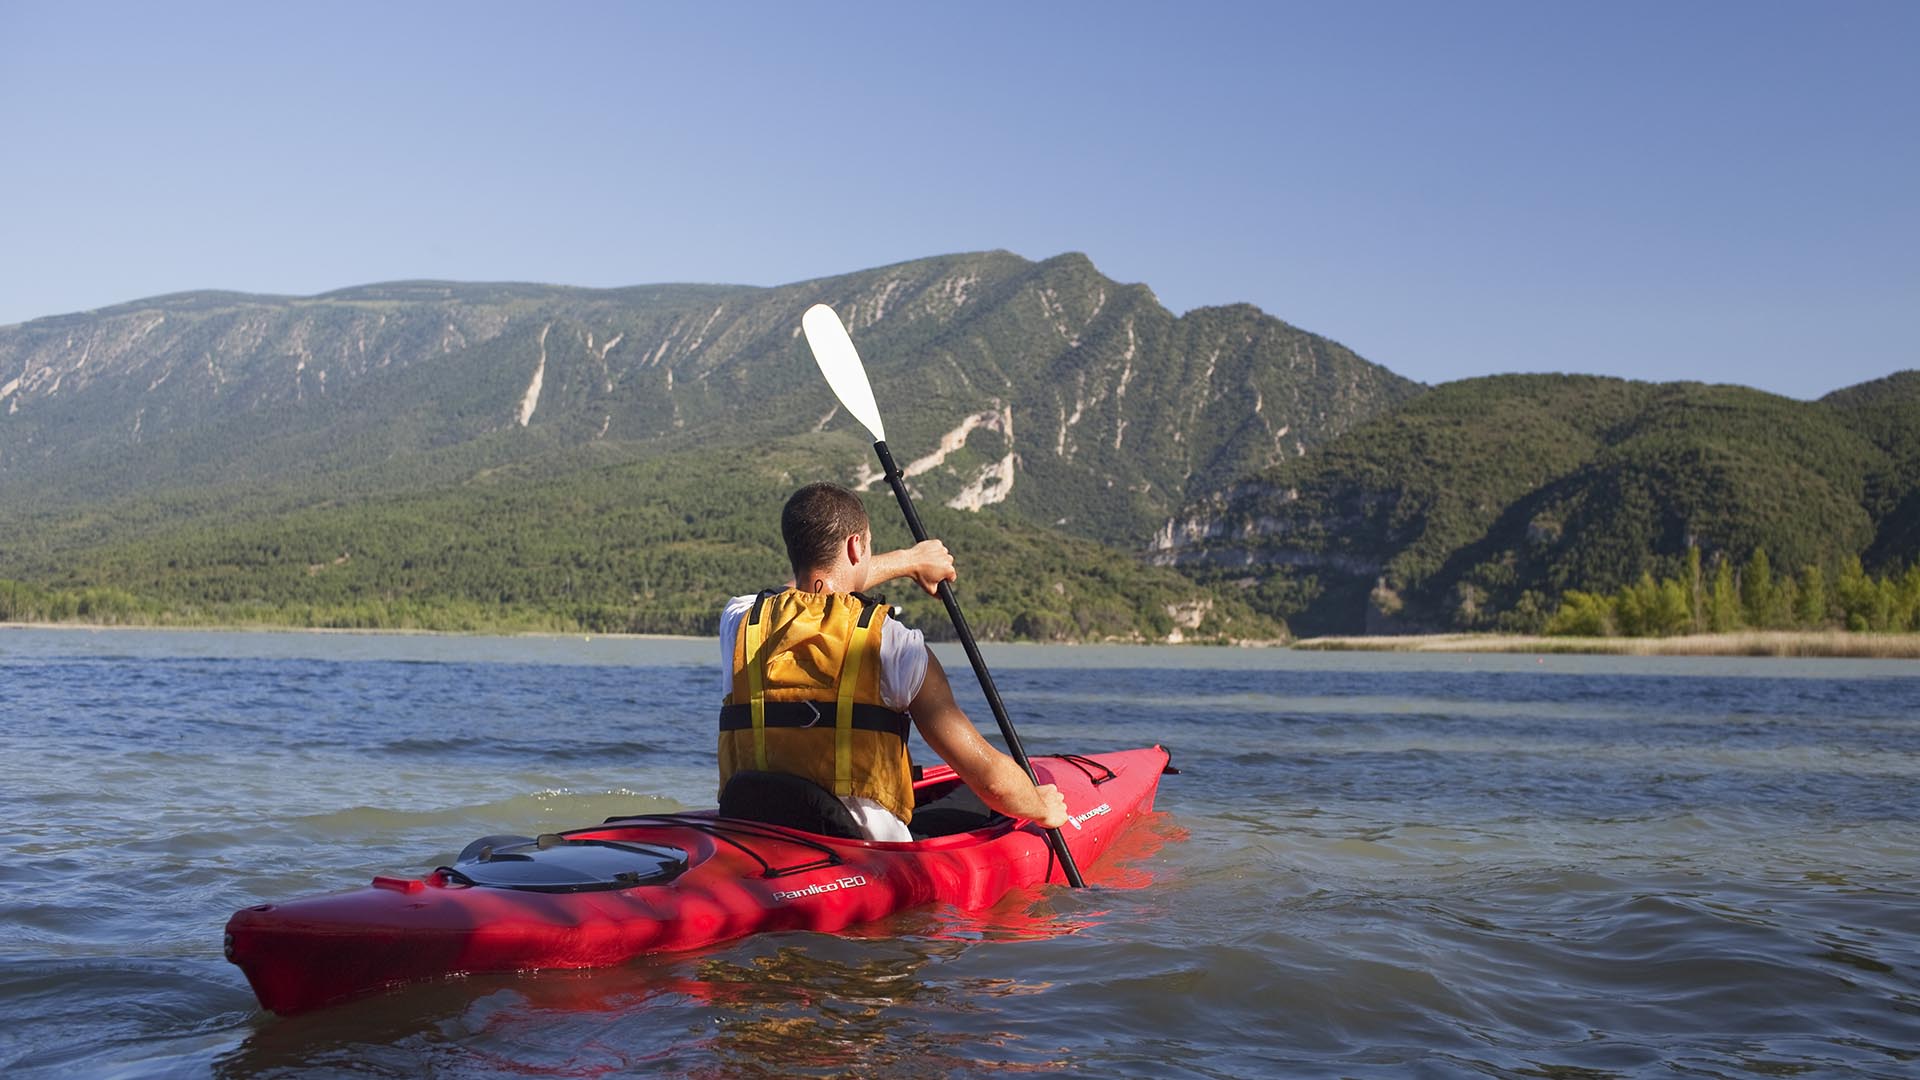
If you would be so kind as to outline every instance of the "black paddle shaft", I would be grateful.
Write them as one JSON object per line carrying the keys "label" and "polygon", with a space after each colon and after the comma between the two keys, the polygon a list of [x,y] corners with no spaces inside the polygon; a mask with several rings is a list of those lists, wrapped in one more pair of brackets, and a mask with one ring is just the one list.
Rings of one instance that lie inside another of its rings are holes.
{"label": "black paddle shaft", "polygon": [[[1038,781],[977,644],[954,595],[950,583],[943,581],[938,585],[938,596],[942,601],[981,686],[1010,754],[1034,783]],[[886,478],[902,510],[916,543],[927,541],[928,535],[918,516],[905,484],[904,475],[893,459],[885,441],[881,440],[874,444]],[[1085,885],[1060,830],[1053,827],[1045,832],[1071,887],[1080,888]]]}

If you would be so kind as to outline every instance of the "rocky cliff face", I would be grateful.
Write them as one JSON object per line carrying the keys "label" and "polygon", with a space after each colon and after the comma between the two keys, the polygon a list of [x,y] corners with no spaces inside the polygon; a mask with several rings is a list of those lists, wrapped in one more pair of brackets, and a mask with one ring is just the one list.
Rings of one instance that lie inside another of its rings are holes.
{"label": "rocky cliff face", "polygon": [[[477,470],[583,448],[615,460],[699,446],[732,455],[800,432],[852,430],[814,369],[799,330],[799,314],[816,301],[835,306],[867,361],[895,451],[921,495],[964,510],[996,506],[1033,521],[1139,549],[1188,501],[1316,446],[1420,389],[1332,342],[1241,305],[1172,315],[1143,286],[1114,283],[1077,254],[1034,263],[1003,252],[937,258],[775,288],[668,286],[596,291],[532,285],[391,284],[298,298],[195,292],[0,328],[0,497],[74,502],[142,491],[338,476],[399,487],[454,479],[441,465]],[[868,463],[850,460],[839,480],[870,485]]]}

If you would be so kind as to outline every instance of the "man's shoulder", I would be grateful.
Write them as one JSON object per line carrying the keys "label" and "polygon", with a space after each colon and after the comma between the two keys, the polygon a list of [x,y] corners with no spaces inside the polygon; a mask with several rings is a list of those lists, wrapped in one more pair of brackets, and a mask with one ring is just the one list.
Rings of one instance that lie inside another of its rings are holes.
{"label": "man's shoulder", "polygon": [[921,631],[889,617],[884,624],[882,637],[884,642],[893,647],[925,647],[925,639]]}
{"label": "man's shoulder", "polygon": [[721,637],[729,640],[757,597],[757,593],[732,597],[723,607],[717,621],[717,627]]}

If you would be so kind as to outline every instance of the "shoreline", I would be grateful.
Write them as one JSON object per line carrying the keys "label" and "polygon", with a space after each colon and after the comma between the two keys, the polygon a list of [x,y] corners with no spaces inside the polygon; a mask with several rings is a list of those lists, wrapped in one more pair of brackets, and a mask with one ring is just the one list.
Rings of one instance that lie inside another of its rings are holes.
{"label": "shoreline", "polygon": [[[297,626],[262,623],[224,624],[134,623],[98,623],[79,621],[0,621],[0,631],[15,630],[76,631],[143,631],[228,633],[472,637],[568,639],[607,639],[645,641],[709,641],[711,636],[650,633],[496,629],[444,630],[417,628],[370,628]],[[1052,645],[1071,647],[1096,646],[1124,646],[1243,650],[1290,647],[1289,639],[1249,639],[1165,641],[1138,639],[1109,639],[1093,641],[982,640],[979,644],[997,646]],[[959,645],[958,639],[928,636],[929,645]]]}
{"label": "shoreline", "polygon": [[[1746,631],[1653,638],[1548,636],[1487,633],[1445,633],[1366,636],[1327,636],[1286,641],[1170,642],[1141,641],[1061,642],[992,641],[986,645],[1129,646],[1243,650],[1272,648],[1310,652],[1482,653],[1779,658],[1827,658],[1920,660],[1920,633],[1865,633],[1831,630],[1823,631]],[[0,621],[0,630],[87,632],[115,631],[284,635],[345,635],[434,638],[506,638],[706,642],[705,635],[613,632],[596,633],[544,630],[443,630],[412,628],[301,627],[266,624],[218,624],[202,625],[25,621]]]}
{"label": "shoreline", "polygon": [[594,633],[544,630],[442,630],[411,628],[363,628],[286,626],[266,624],[217,624],[201,625],[21,621],[0,621],[0,631],[17,630],[96,632],[106,631],[289,634],[442,637],[499,637],[565,639],[598,639],[680,641],[706,641],[705,636],[646,633],[609,632]]}
{"label": "shoreline", "polygon": [[1641,656],[1705,656],[1887,659],[1920,660],[1920,633],[1859,633],[1830,629],[1826,631],[1747,631],[1654,638],[1609,637],[1605,638],[1463,633],[1363,637],[1355,636],[1310,638],[1296,641],[1290,647],[1304,651],[1342,651],[1577,654]]}

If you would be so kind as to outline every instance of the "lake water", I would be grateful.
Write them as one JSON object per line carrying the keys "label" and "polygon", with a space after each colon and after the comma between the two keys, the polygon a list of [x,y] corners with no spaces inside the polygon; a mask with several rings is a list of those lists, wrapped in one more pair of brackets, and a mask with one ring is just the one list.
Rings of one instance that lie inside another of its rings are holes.
{"label": "lake water", "polygon": [[546,832],[619,814],[711,804],[715,646],[685,641],[13,630],[0,637],[0,1068],[7,1077],[670,1075],[1604,1076],[1920,1076],[1920,665],[1910,662],[1294,653],[1264,650],[1008,647],[987,652],[1030,752],[1092,752],[1163,742],[1185,773],[1163,779],[1158,814],[1119,855],[1122,885],[1020,891],[987,913],[917,910],[853,935],[778,934],[606,971],[463,980],[418,987],[287,1020],[264,1014],[221,952],[221,926],[236,908],[432,868],[480,834]]}

